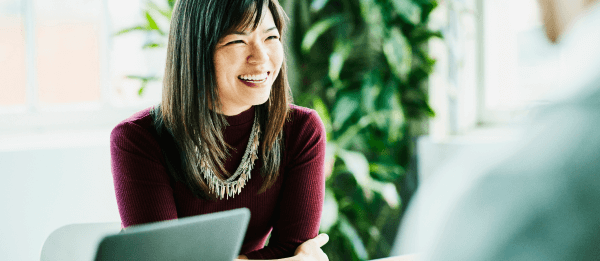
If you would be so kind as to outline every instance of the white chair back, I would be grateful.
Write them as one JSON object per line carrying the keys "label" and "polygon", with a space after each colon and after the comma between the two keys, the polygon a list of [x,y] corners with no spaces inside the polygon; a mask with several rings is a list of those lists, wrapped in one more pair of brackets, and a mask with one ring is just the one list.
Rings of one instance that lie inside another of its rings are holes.
{"label": "white chair back", "polygon": [[94,259],[98,245],[104,236],[110,234],[114,234],[119,232],[121,228],[121,222],[112,222],[108,223],[94,223],[72,224],[61,227],[51,233],[46,240],[42,248],[40,261],[66,261],[70,260],[85,261],[90,261]]}

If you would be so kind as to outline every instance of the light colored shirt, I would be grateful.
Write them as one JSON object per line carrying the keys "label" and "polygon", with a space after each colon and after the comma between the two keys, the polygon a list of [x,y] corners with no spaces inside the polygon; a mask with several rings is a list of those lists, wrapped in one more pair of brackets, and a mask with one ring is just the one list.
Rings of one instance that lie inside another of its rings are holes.
{"label": "light colored shirt", "polygon": [[596,4],[585,13],[560,40],[561,57],[560,62],[559,88],[549,96],[550,103],[538,108],[531,120],[525,124],[523,137],[494,151],[463,151],[441,168],[439,172],[424,182],[417,192],[403,220],[394,254],[420,253],[420,260],[596,260],[600,257],[600,5]]}

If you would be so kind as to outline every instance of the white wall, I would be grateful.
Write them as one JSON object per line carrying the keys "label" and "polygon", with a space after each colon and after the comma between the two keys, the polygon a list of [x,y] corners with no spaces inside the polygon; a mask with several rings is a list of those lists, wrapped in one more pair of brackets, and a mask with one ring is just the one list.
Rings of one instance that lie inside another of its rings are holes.
{"label": "white wall", "polygon": [[417,144],[417,155],[418,175],[420,183],[433,176],[439,172],[441,167],[448,161],[453,160],[456,155],[466,150],[479,152],[494,151],[502,149],[507,143],[517,141],[523,134],[522,130],[518,128],[517,124],[502,126],[496,126],[488,128],[482,128],[469,132],[464,135],[454,135],[442,140],[438,140],[433,135],[419,137]]}
{"label": "white wall", "polygon": [[0,260],[39,260],[41,248],[46,237],[54,230],[64,225],[76,223],[120,221],[113,186],[110,164],[109,137],[110,129],[90,131],[71,131],[46,134],[17,134],[0,136],[0,222]]}

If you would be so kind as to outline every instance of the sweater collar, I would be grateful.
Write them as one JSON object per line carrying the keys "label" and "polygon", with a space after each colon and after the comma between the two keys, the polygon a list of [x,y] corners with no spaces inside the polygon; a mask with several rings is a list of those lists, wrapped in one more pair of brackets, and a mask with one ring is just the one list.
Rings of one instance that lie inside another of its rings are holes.
{"label": "sweater collar", "polygon": [[244,111],[237,115],[229,116],[225,116],[226,121],[228,122],[229,126],[233,126],[240,125],[250,122],[254,121],[255,110],[254,106],[251,106],[248,110]]}

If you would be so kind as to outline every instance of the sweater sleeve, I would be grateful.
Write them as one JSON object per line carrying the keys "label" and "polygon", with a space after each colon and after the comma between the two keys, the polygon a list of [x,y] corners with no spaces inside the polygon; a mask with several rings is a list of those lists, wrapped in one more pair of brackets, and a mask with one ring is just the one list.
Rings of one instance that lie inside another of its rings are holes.
{"label": "sweater sleeve", "polygon": [[174,219],[178,218],[172,190],[167,172],[161,162],[162,154],[157,141],[151,133],[133,121],[125,121],[116,126],[112,131],[110,142],[112,171],[116,197],[123,227],[139,224]]}
{"label": "sweater sleeve", "polygon": [[286,165],[282,174],[283,181],[274,218],[274,225],[268,245],[264,248],[245,254],[249,259],[269,259],[293,256],[297,247],[304,242],[317,236],[319,231],[320,222],[323,206],[325,190],[324,163],[326,142],[326,135],[323,123],[315,111],[309,110],[306,114],[294,115],[304,117],[304,119],[297,119],[287,138],[289,143],[286,147],[289,153],[286,160]]}

